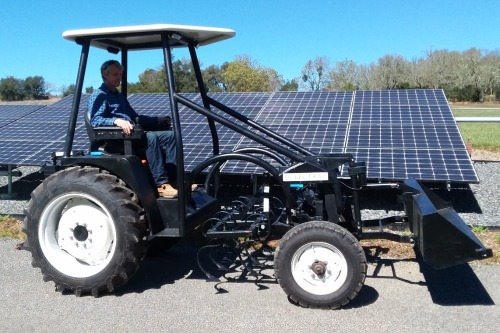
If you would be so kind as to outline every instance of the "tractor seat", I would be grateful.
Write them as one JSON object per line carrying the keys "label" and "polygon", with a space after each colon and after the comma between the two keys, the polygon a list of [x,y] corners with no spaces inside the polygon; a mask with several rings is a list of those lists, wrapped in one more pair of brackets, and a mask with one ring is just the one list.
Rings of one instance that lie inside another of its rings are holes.
{"label": "tractor seat", "polygon": [[89,148],[90,152],[101,151],[113,154],[135,155],[144,156],[147,145],[147,141],[145,131],[138,125],[136,125],[133,131],[130,135],[125,135],[120,127],[116,126],[111,126],[91,127],[90,120],[88,113],[85,113],[85,124],[90,142],[90,146]]}

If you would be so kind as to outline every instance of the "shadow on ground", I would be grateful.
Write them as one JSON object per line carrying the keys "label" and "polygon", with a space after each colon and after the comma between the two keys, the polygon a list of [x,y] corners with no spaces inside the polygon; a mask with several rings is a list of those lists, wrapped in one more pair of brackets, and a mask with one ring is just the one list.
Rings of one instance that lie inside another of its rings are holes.
{"label": "shadow on ground", "polygon": [[[149,289],[157,289],[167,284],[172,284],[181,279],[202,279],[207,281],[207,288],[211,286],[215,289],[215,294],[224,294],[229,292],[224,286],[234,283],[246,283],[253,284],[256,291],[268,289],[270,285],[276,285],[277,281],[274,276],[272,252],[265,250],[243,255],[231,251],[203,253],[214,249],[207,248],[200,251],[200,247],[189,245],[179,245],[160,255],[146,258],[138,274],[125,286],[115,294],[119,296],[129,293],[141,293]],[[405,273],[398,274],[398,262],[407,261],[417,261],[413,258],[407,259],[386,259],[373,257],[368,260],[374,267],[367,277],[367,281],[373,278],[379,278],[392,279],[413,285],[419,285],[427,288],[434,304],[446,306],[479,305],[494,305],[494,302],[474,272],[468,264],[464,264],[438,271],[433,269],[424,263],[418,262],[424,279],[410,280],[402,277]],[[372,287],[365,284],[355,299],[343,308],[347,309],[364,307],[377,302],[379,291]],[[389,267],[391,273],[385,276],[379,272],[384,268]]]}
{"label": "shadow on ground", "polygon": [[[0,191],[1,199],[5,200],[26,201],[30,199],[30,195],[33,190],[43,181],[44,177],[43,173],[37,172],[32,172],[34,173],[27,174],[13,180],[12,184],[11,193],[9,193],[8,183],[0,186]],[[7,182],[7,177],[5,177],[5,182]]]}
{"label": "shadow on ground", "polygon": [[494,305],[494,302],[481,282],[470,266],[469,264],[463,264],[441,270],[435,270],[424,263],[420,263],[420,269],[426,280],[428,289],[434,303],[441,305],[448,306],[479,305]]}

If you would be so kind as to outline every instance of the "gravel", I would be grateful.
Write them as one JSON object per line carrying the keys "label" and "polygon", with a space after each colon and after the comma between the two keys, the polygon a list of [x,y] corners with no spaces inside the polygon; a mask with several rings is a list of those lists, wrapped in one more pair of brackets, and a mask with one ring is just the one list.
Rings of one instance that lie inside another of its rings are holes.
{"label": "gravel", "polygon": [[[491,227],[500,227],[500,162],[474,162],[474,166],[480,179],[480,183],[476,184],[457,186],[454,185],[451,191],[443,190],[437,191],[446,201],[450,201],[455,209],[468,225],[479,225]],[[0,215],[8,215],[22,217],[24,208],[26,208],[30,193],[43,179],[38,167],[20,167],[19,170],[24,174],[20,177],[13,177],[13,183],[12,187],[13,197],[8,197],[7,177],[0,175]],[[363,210],[362,218],[364,219],[377,217],[377,210]],[[383,214],[389,214],[384,209]],[[388,210],[392,209],[388,206]]]}
{"label": "gravel", "polygon": [[[462,212],[460,214],[467,224],[472,225],[479,225],[500,227],[500,173],[500,163],[480,162],[475,162],[474,165],[480,179],[480,184],[471,184],[470,188],[477,202],[480,209],[478,212]],[[469,206],[474,203],[468,202]]]}
{"label": "gravel", "polygon": [[8,177],[4,176],[0,176],[0,215],[22,216],[24,210],[27,206],[31,191],[43,180],[43,175],[39,173],[40,167],[25,166],[17,168],[22,173],[21,177],[12,177],[12,187],[11,194],[8,193]]}

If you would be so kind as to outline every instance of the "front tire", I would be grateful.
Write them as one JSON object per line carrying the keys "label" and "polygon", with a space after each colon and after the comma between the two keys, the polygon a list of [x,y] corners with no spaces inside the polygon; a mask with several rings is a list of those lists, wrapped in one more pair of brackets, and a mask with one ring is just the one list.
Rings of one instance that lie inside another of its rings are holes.
{"label": "front tire", "polygon": [[24,231],[27,235],[27,248],[32,254],[32,265],[41,269],[45,281],[54,281],[58,291],[70,290],[77,295],[89,293],[97,297],[101,291],[111,292],[125,284],[138,269],[145,254],[145,236],[146,228],[143,211],[134,193],[117,177],[93,167],[72,167],[56,173],[48,177],[33,192],[25,214]]}
{"label": "front tire", "polygon": [[345,229],[331,222],[313,221],[301,224],[289,230],[280,241],[275,254],[275,271],[278,282],[293,303],[306,307],[332,308],[333,309],[342,307],[356,297],[363,285],[366,276],[367,264],[363,249],[355,237]]}

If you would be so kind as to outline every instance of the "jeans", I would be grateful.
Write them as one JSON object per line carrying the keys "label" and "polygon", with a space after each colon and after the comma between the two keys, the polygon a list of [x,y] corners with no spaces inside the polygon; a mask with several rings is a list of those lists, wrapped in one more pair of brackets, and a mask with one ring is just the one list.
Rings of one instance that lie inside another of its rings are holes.
{"label": "jeans", "polygon": [[176,150],[174,132],[168,129],[167,131],[152,131],[146,132],[147,140],[146,156],[153,178],[158,186],[169,182],[169,178],[167,170],[167,164],[171,164],[175,165],[176,161]]}

